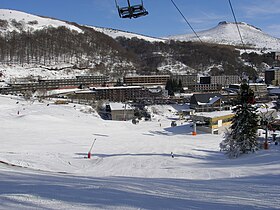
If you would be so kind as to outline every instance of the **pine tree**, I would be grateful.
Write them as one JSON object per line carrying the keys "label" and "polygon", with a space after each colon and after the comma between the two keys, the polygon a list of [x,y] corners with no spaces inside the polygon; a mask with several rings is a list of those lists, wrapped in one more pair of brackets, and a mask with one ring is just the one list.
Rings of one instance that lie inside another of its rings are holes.
{"label": "pine tree", "polygon": [[235,114],[235,115],[232,121],[232,124],[229,131],[225,135],[224,139],[220,145],[221,150],[225,150],[230,158],[236,158],[242,154],[247,153],[254,152],[257,148],[258,145],[257,138],[258,116],[256,112],[256,107],[253,106],[254,100],[254,92],[250,89],[248,84],[244,83],[241,86],[236,107],[232,110]]}
{"label": "pine tree", "polygon": [[174,96],[173,81],[174,80],[169,79],[169,81],[168,79],[165,87],[165,90],[168,90],[168,95],[173,96]]}

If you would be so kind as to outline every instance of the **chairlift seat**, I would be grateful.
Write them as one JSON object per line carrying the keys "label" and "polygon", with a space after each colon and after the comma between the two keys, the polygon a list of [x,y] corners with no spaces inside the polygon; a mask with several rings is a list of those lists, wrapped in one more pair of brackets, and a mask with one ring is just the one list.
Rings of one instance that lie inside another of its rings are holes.
{"label": "chairlift seat", "polygon": [[116,0],[117,9],[118,7],[119,16],[122,18],[139,18],[137,17],[148,15],[148,13],[144,7],[142,2],[142,4],[134,5],[131,6],[128,0],[128,6],[126,7],[120,7],[117,5],[117,1]]}

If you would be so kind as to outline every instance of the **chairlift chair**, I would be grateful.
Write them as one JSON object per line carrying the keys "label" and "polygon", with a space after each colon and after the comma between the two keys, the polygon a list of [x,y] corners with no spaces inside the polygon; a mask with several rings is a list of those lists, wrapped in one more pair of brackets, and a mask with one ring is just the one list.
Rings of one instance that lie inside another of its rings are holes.
{"label": "chairlift chair", "polygon": [[141,0],[141,3],[137,5],[132,5],[130,4],[130,0],[127,0],[127,6],[125,7],[120,7],[118,4],[117,0],[115,0],[116,6],[118,10],[119,16],[122,18],[137,18],[143,16],[148,15],[148,11],[144,8],[143,4],[143,0]]}

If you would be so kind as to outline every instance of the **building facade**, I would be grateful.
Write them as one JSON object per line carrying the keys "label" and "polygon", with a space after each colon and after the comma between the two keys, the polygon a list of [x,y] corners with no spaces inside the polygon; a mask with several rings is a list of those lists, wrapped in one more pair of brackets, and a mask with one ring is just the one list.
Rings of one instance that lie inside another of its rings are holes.
{"label": "building facade", "polygon": [[166,85],[167,81],[170,79],[170,75],[144,75],[142,76],[125,76],[123,79],[124,84],[128,85],[129,86],[142,85],[140,86],[151,85]]}
{"label": "building facade", "polygon": [[222,90],[222,85],[218,84],[197,84],[195,85],[189,86],[189,90],[191,90],[193,92],[217,92]]}
{"label": "building facade", "polygon": [[230,85],[231,84],[235,84],[240,83],[240,77],[237,75],[223,75],[219,76],[211,76],[211,84],[219,84],[225,87],[226,86]]}
{"label": "building facade", "polygon": [[173,74],[172,79],[174,79],[178,82],[181,81],[183,87],[193,86],[193,85],[197,84],[198,77],[196,77],[198,76],[194,74],[190,75],[176,75],[178,74],[174,75]]}

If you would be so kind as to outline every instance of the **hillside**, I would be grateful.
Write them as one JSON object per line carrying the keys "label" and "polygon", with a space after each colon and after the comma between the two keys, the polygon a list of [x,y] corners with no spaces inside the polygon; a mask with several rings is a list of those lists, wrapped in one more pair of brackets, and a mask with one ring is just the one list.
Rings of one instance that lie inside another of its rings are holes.
{"label": "hillside", "polygon": [[[203,31],[197,33],[201,40],[206,43],[211,43],[229,45],[238,46],[242,49],[242,44],[239,35],[236,24],[227,22],[220,22],[217,26],[211,29]],[[255,27],[245,23],[238,23],[238,24],[243,41],[247,48],[262,49],[276,50],[280,51],[280,39],[271,36],[263,32],[259,29]],[[167,37],[172,40],[189,41],[198,41],[197,37],[193,34],[185,34],[181,35]]]}

